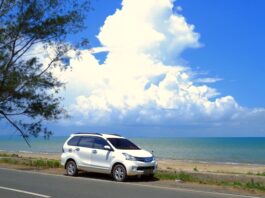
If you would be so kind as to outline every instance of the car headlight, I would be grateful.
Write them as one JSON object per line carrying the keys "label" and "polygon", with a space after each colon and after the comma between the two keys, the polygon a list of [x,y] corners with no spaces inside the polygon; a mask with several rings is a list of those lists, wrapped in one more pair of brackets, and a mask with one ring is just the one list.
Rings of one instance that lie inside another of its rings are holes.
{"label": "car headlight", "polygon": [[125,157],[126,160],[136,161],[136,158],[131,155],[130,155],[126,153],[122,153]]}

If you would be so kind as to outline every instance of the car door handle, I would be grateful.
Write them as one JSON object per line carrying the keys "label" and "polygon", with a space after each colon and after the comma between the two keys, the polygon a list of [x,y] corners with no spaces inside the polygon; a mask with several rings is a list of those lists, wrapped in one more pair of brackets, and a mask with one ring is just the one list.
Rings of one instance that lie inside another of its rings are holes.
{"label": "car door handle", "polygon": [[97,153],[97,150],[92,150],[92,153],[95,154]]}
{"label": "car door handle", "polygon": [[74,150],[79,151],[80,151],[80,148],[77,148]]}

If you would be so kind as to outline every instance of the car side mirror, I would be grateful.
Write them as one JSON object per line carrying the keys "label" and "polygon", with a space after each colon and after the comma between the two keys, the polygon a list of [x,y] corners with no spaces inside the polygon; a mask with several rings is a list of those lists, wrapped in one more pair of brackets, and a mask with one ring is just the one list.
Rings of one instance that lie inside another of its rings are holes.
{"label": "car side mirror", "polygon": [[105,145],[104,148],[104,150],[112,151],[111,147],[109,145]]}

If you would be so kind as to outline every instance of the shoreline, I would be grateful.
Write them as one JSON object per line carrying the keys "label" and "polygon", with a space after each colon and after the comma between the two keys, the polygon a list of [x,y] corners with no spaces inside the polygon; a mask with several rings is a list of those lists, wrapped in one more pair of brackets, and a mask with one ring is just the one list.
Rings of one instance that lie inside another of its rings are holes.
{"label": "shoreline", "polygon": [[180,171],[195,172],[214,173],[218,173],[239,174],[249,174],[247,175],[256,174],[260,174],[265,172],[265,165],[254,164],[234,163],[224,163],[206,162],[196,161],[176,160],[172,160],[168,159],[160,160],[158,159],[159,166],[161,170],[172,171]]}

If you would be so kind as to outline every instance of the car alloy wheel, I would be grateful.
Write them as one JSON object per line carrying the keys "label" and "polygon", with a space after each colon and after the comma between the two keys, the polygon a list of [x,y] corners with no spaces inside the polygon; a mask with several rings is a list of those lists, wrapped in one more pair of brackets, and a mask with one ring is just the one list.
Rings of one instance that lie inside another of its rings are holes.
{"label": "car alloy wheel", "polygon": [[72,176],[76,176],[78,171],[77,168],[76,163],[73,161],[69,161],[66,166],[67,174],[67,175]]}
{"label": "car alloy wheel", "polygon": [[120,164],[119,164],[115,166],[113,170],[113,177],[115,181],[122,182],[126,180],[127,176],[126,170],[124,166]]}

